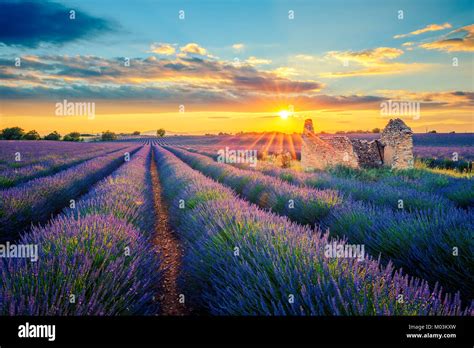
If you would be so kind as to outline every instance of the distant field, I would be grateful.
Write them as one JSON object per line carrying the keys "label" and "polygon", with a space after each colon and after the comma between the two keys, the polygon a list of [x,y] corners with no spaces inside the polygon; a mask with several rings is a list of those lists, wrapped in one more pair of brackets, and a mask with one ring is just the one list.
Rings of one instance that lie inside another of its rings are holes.
{"label": "distant field", "polygon": [[[261,135],[223,136],[178,136],[165,138],[168,144],[188,146],[198,146],[209,149],[219,149],[228,146],[235,149],[248,148],[256,149],[260,152],[274,153],[284,150],[290,151],[296,158],[300,159],[301,142],[301,138],[300,134],[289,135],[278,133],[270,133]],[[457,152],[460,160],[474,160],[474,133],[444,134],[439,134],[414,134],[414,153],[416,157],[423,158],[430,158],[449,159],[453,157],[453,152]],[[372,140],[380,138],[380,134],[348,134],[347,137],[354,138]],[[339,135],[330,135],[324,134],[320,137],[330,137]]]}

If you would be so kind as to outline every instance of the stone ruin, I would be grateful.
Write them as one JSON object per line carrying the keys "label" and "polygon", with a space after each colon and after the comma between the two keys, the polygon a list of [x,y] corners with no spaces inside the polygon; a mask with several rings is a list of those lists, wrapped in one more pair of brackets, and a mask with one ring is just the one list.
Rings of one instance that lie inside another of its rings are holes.
{"label": "stone ruin", "polygon": [[384,145],[383,158],[383,164],[390,167],[399,169],[412,168],[414,164],[412,130],[400,119],[396,119],[389,122],[382,133],[380,141]]}
{"label": "stone ruin", "polygon": [[320,137],[314,133],[313,125],[311,119],[306,119],[302,136],[301,159],[301,166],[305,169],[323,169],[328,166],[332,166],[340,164],[355,168],[365,167],[366,168],[375,168],[384,166],[388,166],[395,169],[413,168],[414,161],[413,150],[412,130],[400,119],[390,120],[383,131],[380,139],[369,141],[361,139],[351,139],[346,136],[342,136]]}

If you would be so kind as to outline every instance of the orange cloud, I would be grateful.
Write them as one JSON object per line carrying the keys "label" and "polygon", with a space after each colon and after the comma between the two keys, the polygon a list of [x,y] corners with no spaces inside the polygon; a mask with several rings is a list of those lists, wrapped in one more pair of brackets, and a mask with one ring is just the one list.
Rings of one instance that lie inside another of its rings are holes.
{"label": "orange cloud", "polygon": [[420,47],[430,50],[436,50],[448,52],[470,52],[474,51],[474,24],[472,24],[458,29],[448,34],[449,35],[460,33],[464,36],[460,37],[443,39],[427,43],[421,44]]}
{"label": "orange cloud", "polygon": [[396,35],[394,37],[395,39],[418,35],[428,32],[438,31],[446,29],[452,28],[451,24],[447,23],[445,23],[440,25],[436,24],[432,24],[428,25],[421,29],[416,30],[406,34],[402,34]]}
{"label": "orange cloud", "polygon": [[[173,103],[191,100],[205,104],[221,104],[227,101],[245,102],[257,98],[265,99],[272,95],[282,96],[295,95],[302,93],[312,93],[320,91],[324,85],[316,81],[292,79],[293,71],[289,69],[266,71],[260,70],[248,64],[236,66],[230,62],[214,59],[209,56],[192,57],[176,55],[172,58],[158,58],[154,56],[146,58],[131,58],[129,67],[123,64],[123,58],[108,59],[94,56],[33,56],[22,69],[12,69],[9,60],[0,61],[0,93],[12,99],[58,99],[69,98],[120,99],[152,99]],[[187,45],[187,51],[197,52],[196,47]]]}
{"label": "orange cloud", "polygon": [[180,48],[181,52],[185,53],[189,53],[194,54],[205,56],[207,55],[207,50],[196,43],[190,43]]}
{"label": "orange cloud", "polygon": [[386,47],[377,47],[379,48],[353,52],[355,51],[331,51],[327,53],[328,57],[337,59],[341,61],[351,61],[359,63],[363,65],[367,65],[393,59],[398,57],[405,53],[401,49]]}
{"label": "orange cloud", "polygon": [[474,105],[474,92],[454,91],[447,91],[433,92],[429,91],[421,92],[416,92],[405,90],[377,90],[376,92],[384,97],[396,100],[409,100],[432,104],[436,104],[437,107],[441,105],[447,105],[453,107],[467,107],[472,108]]}
{"label": "orange cloud", "polygon": [[389,75],[415,72],[427,68],[428,64],[414,63],[409,64],[403,63],[380,63],[375,66],[370,67],[356,70],[348,71],[343,71],[327,73],[320,74],[320,77],[332,78],[347,77],[367,76],[374,75]]}
{"label": "orange cloud", "polygon": [[172,55],[174,54],[176,50],[174,46],[170,44],[166,43],[153,43],[150,48],[150,52],[163,55]]}
{"label": "orange cloud", "polygon": [[321,77],[334,78],[372,75],[395,74],[412,72],[421,70],[427,66],[427,64],[413,63],[409,64],[405,63],[390,62],[402,55],[404,51],[398,48],[382,47],[378,47],[378,48],[360,51],[331,51],[327,53],[326,58],[332,58],[342,62],[347,66],[349,66],[351,62],[355,63],[357,70],[348,70],[336,72],[324,73],[320,75]]}
{"label": "orange cloud", "polygon": [[272,71],[278,76],[281,77],[287,77],[299,75],[296,69],[292,67],[280,67]]}

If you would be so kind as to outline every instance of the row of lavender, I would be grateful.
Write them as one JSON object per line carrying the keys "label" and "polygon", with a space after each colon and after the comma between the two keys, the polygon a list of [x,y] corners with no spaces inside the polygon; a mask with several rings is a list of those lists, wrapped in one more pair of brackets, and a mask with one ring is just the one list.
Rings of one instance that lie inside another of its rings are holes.
{"label": "row of lavender", "polygon": [[74,204],[74,198],[86,192],[90,186],[119,167],[130,154],[139,149],[138,144],[126,148],[122,151],[118,151],[92,159],[50,176],[37,178],[20,185],[0,191],[0,240],[13,240],[33,223],[43,223],[49,220],[50,216],[67,205]]}
{"label": "row of lavender", "polygon": [[[40,163],[46,160],[54,158],[61,159],[66,159],[86,152],[103,151],[114,149],[121,145],[120,143],[107,142],[93,143],[66,142],[48,141],[14,141],[0,140],[0,172],[9,168],[18,168]],[[17,152],[21,155],[20,162],[17,158]]]}
{"label": "row of lavender", "polygon": [[367,169],[354,169],[347,167],[339,166],[330,169],[330,174],[339,178],[351,179],[364,184],[369,185],[376,183],[381,184],[398,189],[410,188],[420,192],[425,192],[434,195],[445,197],[461,208],[474,207],[474,181],[469,174],[460,174],[454,171],[447,171],[425,168],[418,168],[393,171],[387,168],[375,170]]}
{"label": "row of lavender", "polygon": [[0,158],[2,163],[0,166],[0,188],[8,188],[38,177],[50,175],[78,164],[95,157],[110,153],[124,148],[126,144],[113,143],[85,145],[81,149],[77,144],[71,143],[59,143],[61,146],[56,142],[41,144],[34,142],[18,142],[18,144],[6,141],[1,143],[2,147]]}
{"label": "row of lavender", "polygon": [[438,289],[430,290],[426,282],[413,279],[393,269],[391,265],[383,266],[369,256],[360,262],[353,258],[333,258],[324,256],[326,247],[332,244],[344,245],[343,241],[308,227],[295,224],[288,219],[263,210],[238,198],[231,190],[195,171],[166,150],[156,147],[155,151],[162,184],[170,209],[171,222],[185,244],[182,284],[192,297],[194,303],[213,314],[226,315],[449,315],[473,314],[473,303],[463,310],[458,295],[454,298],[444,294]]}
{"label": "row of lavender", "polygon": [[371,255],[377,256],[380,254],[385,264],[391,261],[398,267],[402,267],[409,273],[427,280],[431,283],[439,282],[450,291],[460,290],[465,298],[470,299],[474,298],[474,265],[471,258],[474,251],[473,233],[474,215],[470,210],[464,210],[449,206],[444,209],[415,211],[411,213],[406,211],[398,211],[341,196],[338,192],[331,190],[319,190],[291,185],[285,181],[254,171],[242,170],[229,165],[214,162],[211,158],[176,148],[167,148],[193,168],[230,187],[241,196],[265,209],[269,209],[294,221],[302,224],[313,225],[317,224],[328,229],[333,236],[347,237],[350,243],[364,244]]}
{"label": "row of lavender", "polygon": [[[333,189],[356,200],[368,202],[396,210],[403,209],[410,211],[425,209],[442,209],[457,206],[461,207],[474,206],[474,181],[460,178],[449,178],[427,172],[416,178],[407,178],[409,171],[394,172],[390,174],[391,180],[388,176],[384,179],[366,181],[353,177],[344,177],[356,171],[345,168],[334,168],[331,173],[320,171],[311,173],[282,168],[271,165],[261,165],[257,167],[251,167],[247,164],[231,164],[238,168],[249,170],[256,170],[267,175],[275,177],[295,185],[320,189]],[[186,147],[188,151],[207,156],[216,160],[219,156],[215,153]],[[403,206],[399,207],[401,199]]]}
{"label": "row of lavender", "polygon": [[39,258],[37,262],[21,259],[3,259],[0,269],[0,314],[7,315],[104,315],[155,314],[158,309],[154,297],[160,276],[160,263],[159,258],[150,241],[153,222],[149,217],[149,211],[153,208],[148,171],[150,156],[150,147],[144,147],[112,174],[101,181],[86,195],[79,201],[74,209],[68,208],[43,227],[34,227],[32,231],[24,235],[18,243],[25,245],[37,245],[39,249]]}
{"label": "row of lavender", "polygon": [[[410,211],[422,209],[443,209],[446,207],[454,206],[457,202],[451,200],[447,197],[430,192],[419,191],[413,187],[390,185],[384,182],[372,182],[368,183],[352,178],[337,177],[326,172],[309,173],[267,165],[255,167],[251,167],[247,164],[243,164],[235,163],[234,166],[241,169],[256,170],[266,175],[272,176],[295,185],[325,190],[328,189],[333,189],[356,200],[359,200],[387,207],[395,210],[400,209],[400,198],[403,202],[403,209]],[[215,153],[189,148],[187,148],[188,151],[207,156],[216,160],[219,156]]]}

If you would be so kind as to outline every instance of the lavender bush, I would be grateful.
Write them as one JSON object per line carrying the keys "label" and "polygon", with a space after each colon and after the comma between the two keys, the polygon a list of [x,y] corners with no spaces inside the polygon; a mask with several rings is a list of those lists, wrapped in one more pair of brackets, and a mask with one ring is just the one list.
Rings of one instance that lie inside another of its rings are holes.
{"label": "lavender bush", "polygon": [[151,156],[150,147],[144,146],[135,154],[130,162],[123,165],[106,178],[98,183],[86,194],[77,203],[75,209],[65,208],[63,212],[69,216],[77,218],[81,216],[92,214],[100,214],[113,215],[121,219],[123,219],[136,226],[148,234],[153,231],[154,221],[153,211],[154,207],[151,197],[152,188],[148,170],[150,163]]}
{"label": "lavender bush", "polygon": [[[324,247],[329,243],[344,243],[337,239],[329,239],[328,235],[293,223],[287,219],[262,210],[237,198],[230,190],[191,169],[166,150],[155,148],[160,175],[170,207],[173,225],[185,242],[184,272],[185,284],[197,303],[212,314],[243,315],[460,315],[472,314],[474,303],[462,310],[459,294],[453,297],[444,294],[436,287],[431,291],[426,282],[414,279],[394,270],[390,264],[384,267],[370,257],[359,263],[353,258],[325,258]],[[179,207],[179,200],[185,201],[185,210]],[[290,295],[294,295],[294,302],[289,301]],[[396,300],[402,295],[403,301]],[[239,254],[234,254],[237,246]]]}
{"label": "lavender bush", "polygon": [[[139,231],[125,221],[110,215],[89,215],[76,220],[61,215],[43,228],[35,228],[21,239],[20,244],[37,244],[39,249],[39,259],[36,263],[25,259],[2,259],[0,270],[0,296],[3,300],[0,304],[0,315],[102,315],[139,314],[154,312],[152,299],[156,282],[157,259],[156,255]],[[125,247],[130,249],[130,256],[125,255]],[[71,295],[75,295],[75,303],[70,303]]]}
{"label": "lavender bush", "polygon": [[[304,224],[318,224],[327,229],[334,235],[348,238],[349,242],[365,244],[369,252],[375,256],[380,255],[384,263],[393,261],[396,267],[402,267],[410,274],[425,278],[433,284],[438,281],[451,292],[459,289],[459,284],[463,284],[462,293],[467,299],[473,299],[474,292],[473,264],[469,257],[474,249],[473,229],[474,224],[473,215],[470,210],[466,211],[448,206],[444,209],[417,211],[411,213],[389,209],[347,199],[341,199],[331,206],[325,214],[318,215],[311,212],[312,206],[307,206],[306,200],[302,205],[295,204],[295,209],[287,209],[283,202],[305,196],[304,191],[309,189],[293,187],[295,193],[292,195],[291,187],[286,189],[288,194],[280,196],[281,181],[258,173],[246,171],[224,164],[214,162],[208,157],[174,148],[168,148],[175,154],[196,169],[216,180],[225,184],[249,200],[264,208],[269,208],[281,215],[287,216],[293,221]],[[457,248],[461,255],[453,256],[453,248]],[[250,189],[241,187],[250,183]],[[438,256],[437,260],[433,260],[434,255]]]}
{"label": "lavender bush", "polygon": [[[9,150],[9,160],[5,161],[4,168],[0,170],[0,188],[7,188],[32,179],[53,174],[96,157],[124,149],[126,144],[114,143],[108,143],[101,146],[96,146],[91,148],[85,147],[80,151],[73,147],[76,151],[72,151],[63,143],[55,142],[56,147],[51,149],[51,152],[42,156],[43,151],[40,150],[38,156],[33,159],[34,155],[29,153],[30,149],[30,144],[22,143]],[[14,153],[18,151],[22,155],[22,160],[18,162],[14,161]],[[43,149],[43,143],[36,144],[36,148]],[[46,148],[52,148],[49,144]]]}
{"label": "lavender bush", "polygon": [[[144,147],[122,166],[110,176],[102,180],[85,196],[79,201],[74,212],[67,210],[43,227],[36,227],[20,239],[19,244],[38,244],[40,252],[39,259],[36,263],[23,259],[3,259],[0,269],[0,313],[11,315],[108,315],[131,314],[155,314],[158,309],[154,299],[161,276],[159,257],[150,242],[153,224],[148,215],[143,215],[151,205],[150,183],[147,171],[150,158],[150,147]],[[76,303],[70,303],[70,295],[75,295]]]}
{"label": "lavender bush", "polygon": [[[41,223],[46,222],[50,215],[68,205],[70,200],[85,192],[90,186],[111,172],[124,162],[123,152],[116,152],[90,160],[51,176],[35,179],[23,184],[0,192],[0,240],[6,240],[14,238],[32,223]],[[132,153],[140,148],[136,145],[123,150]]]}
{"label": "lavender bush", "polygon": [[[398,211],[398,200],[403,198],[404,210],[413,211],[423,209],[443,209],[446,207],[454,206],[454,203],[441,195],[419,191],[413,188],[400,186],[394,187],[382,182],[374,182],[369,184],[359,180],[333,176],[326,172],[310,173],[272,166],[265,166],[253,168],[247,165],[237,164],[232,165],[245,170],[256,170],[266,175],[278,178],[282,180],[298,186],[326,190],[328,189],[337,190],[340,194],[353,199],[388,207]],[[216,155],[211,153],[194,149],[189,149],[189,151],[210,157],[216,159]]]}
{"label": "lavender bush", "polygon": [[349,202],[334,208],[324,225],[328,227],[332,235],[345,236],[353,243],[364,243],[371,254],[376,256],[380,253],[385,262],[391,261],[397,266],[412,274],[427,280],[432,284],[439,282],[448,290],[453,292],[459,289],[464,298],[469,299],[474,298],[474,264],[471,257],[474,252],[474,213],[454,208],[434,211],[419,211],[411,214],[406,212],[396,212],[357,202]]}
{"label": "lavender bush", "polygon": [[355,179],[369,185],[374,185],[374,183],[380,183],[397,188],[410,188],[420,192],[425,192],[434,195],[443,196],[451,200],[458,206],[462,208],[470,207],[474,207],[474,182],[473,178],[454,177],[447,175],[432,172],[424,168],[418,168],[392,171],[386,168],[378,169],[355,169],[341,166],[328,169],[330,174],[339,178]]}
{"label": "lavender bush", "polygon": [[[217,163],[208,157],[192,153],[175,148],[167,147],[172,152],[196,169],[224,184],[228,185],[238,193],[245,197],[250,201],[257,204],[263,208],[269,209],[287,216],[294,220],[304,224],[314,224],[325,218],[330,212],[331,208],[340,203],[341,199],[337,192],[333,190],[320,190],[295,187],[279,179],[270,177],[257,172],[249,172],[221,163]],[[294,208],[290,201],[291,199],[294,204]]]}
{"label": "lavender bush", "polygon": [[[62,160],[82,154],[85,152],[90,152],[112,150],[124,145],[119,143],[111,143],[103,142],[93,143],[48,141],[40,140],[42,141],[0,140],[0,173],[5,169],[14,168],[19,168],[40,163],[50,160]],[[21,153],[21,161],[15,161],[15,152]]]}

